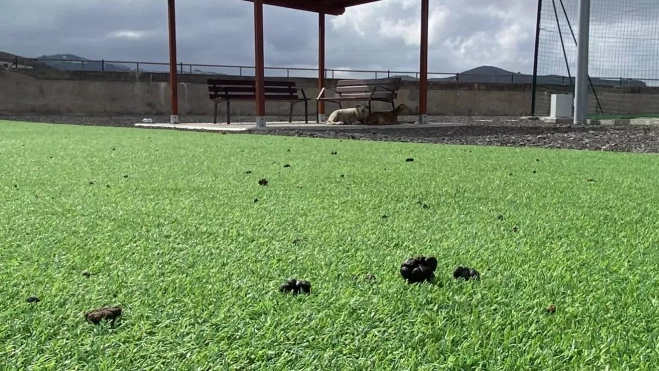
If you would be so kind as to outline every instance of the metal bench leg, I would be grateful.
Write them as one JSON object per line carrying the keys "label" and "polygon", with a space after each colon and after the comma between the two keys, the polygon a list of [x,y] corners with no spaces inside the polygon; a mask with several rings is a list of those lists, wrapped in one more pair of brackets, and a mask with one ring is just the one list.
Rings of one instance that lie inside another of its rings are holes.
{"label": "metal bench leg", "polygon": [[230,124],[230,100],[227,100],[227,125]]}
{"label": "metal bench leg", "polygon": [[304,101],[305,107],[305,123],[308,123],[308,103],[307,105],[308,101],[306,100]]}
{"label": "metal bench leg", "polygon": [[295,103],[297,102],[292,102],[290,103],[289,118],[289,123],[292,123],[292,117],[293,113],[294,103]]}
{"label": "metal bench leg", "polygon": [[316,123],[320,123],[319,120],[320,111],[319,109],[320,105],[320,101],[317,100],[316,103]]}
{"label": "metal bench leg", "polygon": [[214,112],[214,117],[213,124],[217,124],[217,114],[219,102],[215,101]]}
{"label": "metal bench leg", "polygon": [[392,109],[395,110],[396,108],[394,101],[392,99],[391,103],[392,105]]}

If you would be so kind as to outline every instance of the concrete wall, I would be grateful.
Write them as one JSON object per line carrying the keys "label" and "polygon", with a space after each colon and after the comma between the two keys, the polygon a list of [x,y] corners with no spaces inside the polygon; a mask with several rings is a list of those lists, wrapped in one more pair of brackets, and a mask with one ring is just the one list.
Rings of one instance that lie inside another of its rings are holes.
{"label": "concrete wall", "polygon": [[[37,70],[12,71],[0,69],[0,111],[7,112],[64,113],[110,115],[160,115],[169,113],[169,98],[168,73],[138,73]],[[498,84],[429,82],[429,115],[508,115],[513,116],[530,114],[531,84]],[[181,115],[213,115],[213,106],[208,97],[206,79],[212,76],[179,74],[179,99]],[[404,103],[414,111],[418,110],[418,82],[404,81],[395,104]],[[311,117],[316,114],[317,79],[293,78],[311,99],[309,103],[309,113]],[[231,104],[232,115],[254,116],[254,102],[235,102]],[[658,88],[632,88],[636,97],[647,96],[652,98],[634,99],[636,106],[645,100],[656,101],[659,92]],[[288,116],[288,103],[266,103],[266,115]],[[603,105],[614,102],[619,106],[621,90],[630,88],[617,88],[599,95]],[[390,110],[391,106],[385,103],[374,103],[374,110]],[[297,104],[294,115],[304,115],[303,104]],[[330,112],[339,106],[326,102],[326,113]],[[226,114],[224,104],[219,104],[221,118]],[[335,85],[337,80],[328,80],[329,87]],[[222,78],[238,78],[231,75]],[[626,96],[630,96],[629,92],[624,92]]]}

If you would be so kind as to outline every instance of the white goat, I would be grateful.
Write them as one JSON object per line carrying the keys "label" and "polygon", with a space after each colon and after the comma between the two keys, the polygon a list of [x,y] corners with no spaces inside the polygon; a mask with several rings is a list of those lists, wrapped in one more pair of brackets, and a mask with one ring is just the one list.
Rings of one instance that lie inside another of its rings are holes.
{"label": "white goat", "polygon": [[331,125],[336,124],[341,124],[350,125],[356,122],[363,124],[364,120],[368,113],[368,107],[360,104],[352,108],[339,109],[334,111],[327,120],[327,124]]}

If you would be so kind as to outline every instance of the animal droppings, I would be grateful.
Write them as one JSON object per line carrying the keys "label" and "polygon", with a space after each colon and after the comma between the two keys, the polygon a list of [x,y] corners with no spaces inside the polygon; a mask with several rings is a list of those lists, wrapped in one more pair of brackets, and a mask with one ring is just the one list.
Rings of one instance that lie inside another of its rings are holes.
{"label": "animal droppings", "polygon": [[499,214],[497,218],[499,220],[504,220],[504,215],[500,214]]}
{"label": "animal droppings", "polygon": [[301,241],[300,240],[296,238],[296,240],[295,238],[292,242],[293,244],[297,244]]}
{"label": "animal droppings", "polygon": [[478,271],[472,268],[460,266],[458,266],[454,271],[453,276],[456,280],[462,278],[466,280],[473,279],[478,280],[480,279],[480,275]]}
{"label": "animal droppings", "polygon": [[91,182],[90,180],[89,185],[94,185],[95,184],[92,180]]}
{"label": "animal droppings", "polygon": [[586,180],[588,181],[586,182],[596,182],[596,180],[591,178]]}
{"label": "animal droppings", "polygon": [[268,181],[264,178],[263,178],[258,181],[258,184],[262,186],[266,186],[268,185]]}
{"label": "animal droppings", "polygon": [[339,154],[335,151],[332,151],[331,154],[332,155],[336,155]]}
{"label": "animal droppings", "polygon": [[536,162],[537,162],[541,161],[537,158],[536,157]]}
{"label": "animal droppings", "polygon": [[122,308],[118,307],[105,307],[98,309],[85,313],[85,318],[87,321],[97,325],[104,319],[110,321],[111,328],[114,328],[115,321],[122,313]]}
{"label": "animal droppings", "polygon": [[249,171],[249,170],[244,173],[246,174],[251,174],[252,172],[253,171]]}
{"label": "animal droppings", "polygon": [[110,188],[110,185],[108,184],[105,186],[108,188]]}
{"label": "animal droppings", "polygon": [[280,287],[279,291],[283,293],[288,293],[292,292],[294,296],[300,293],[311,294],[311,283],[305,280],[290,279]]}
{"label": "animal droppings", "polygon": [[286,168],[290,168],[292,166],[290,164],[286,164],[282,167]]}
{"label": "animal droppings", "polygon": [[89,278],[91,275],[92,274],[88,271],[86,270],[82,272],[82,274],[84,277]]}
{"label": "animal droppings", "polygon": [[256,203],[258,202],[258,198],[255,198],[253,202]]}
{"label": "animal droppings", "polygon": [[435,277],[434,272],[436,270],[438,262],[435,257],[418,256],[407,260],[401,265],[400,272],[401,275],[409,284],[418,283],[425,281],[431,282],[434,277]]}
{"label": "animal droppings", "polygon": [[556,306],[554,304],[550,304],[547,308],[546,310],[548,312],[546,313],[553,314],[556,312]]}
{"label": "animal droppings", "polygon": [[36,296],[31,296],[26,299],[27,304],[28,303],[35,303],[40,302],[40,299]]}
{"label": "animal droppings", "polygon": [[517,231],[518,233],[518,229],[515,225],[515,227],[513,227],[512,231],[516,233]]}
{"label": "animal droppings", "polygon": [[127,174],[122,177],[127,178],[130,176]]}
{"label": "animal droppings", "polygon": [[384,216],[383,214],[381,218],[383,219],[387,219],[388,217],[386,214]]}
{"label": "animal droppings", "polygon": [[536,172],[536,170],[533,170],[534,175]]}
{"label": "animal droppings", "polygon": [[340,177],[343,178],[344,178],[344,174],[341,174]]}
{"label": "animal droppings", "polygon": [[413,162],[414,160],[414,158],[406,158],[406,160],[404,161],[409,162]]}

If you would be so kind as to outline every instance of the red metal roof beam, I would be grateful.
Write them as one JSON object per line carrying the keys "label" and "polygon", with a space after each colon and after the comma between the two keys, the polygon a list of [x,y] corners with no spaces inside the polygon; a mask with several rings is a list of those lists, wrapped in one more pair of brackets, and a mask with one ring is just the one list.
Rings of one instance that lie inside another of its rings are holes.
{"label": "red metal roof beam", "polygon": [[[264,0],[262,4],[282,7],[286,8],[319,13],[323,13],[337,16],[342,15],[345,11],[345,7],[336,5],[332,2],[310,2],[307,0]],[[253,2],[253,0],[243,0],[246,1]]]}

